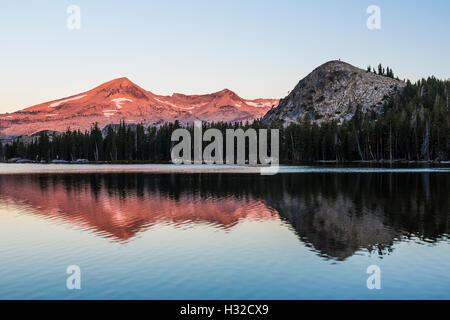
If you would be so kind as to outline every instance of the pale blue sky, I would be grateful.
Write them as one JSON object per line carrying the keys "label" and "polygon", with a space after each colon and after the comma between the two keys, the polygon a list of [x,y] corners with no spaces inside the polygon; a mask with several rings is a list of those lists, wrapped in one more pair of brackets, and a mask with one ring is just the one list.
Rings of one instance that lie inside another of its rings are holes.
{"label": "pale blue sky", "polygon": [[[311,1],[290,0],[226,1],[137,1],[51,0],[18,1],[0,0],[0,113],[13,111],[36,104],[85,91],[114,78],[125,76],[139,85],[155,93],[168,95],[177,92],[192,94],[208,93],[228,88],[245,98],[283,98],[299,80],[319,65],[331,59],[341,59],[362,68],[380,62],[391,67],[402,78],[416,79],[433,75],[442,78],[450,78],[450,0],[420,1],[387,0]],[[67,7],[73,3],[81,8],[81,30],[70,30],[66,27]],[[368,30],[366,9],[371,3],[381,7],[381,30]]]}

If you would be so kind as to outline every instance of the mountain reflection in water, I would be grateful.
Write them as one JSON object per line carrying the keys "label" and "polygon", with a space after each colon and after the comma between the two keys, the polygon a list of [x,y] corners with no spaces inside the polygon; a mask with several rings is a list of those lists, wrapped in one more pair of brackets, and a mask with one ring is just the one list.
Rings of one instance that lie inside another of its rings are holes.
{"label": "mountain reflection in water", "polygon": [[395,242],[412,236],[428,242],[437,242],[447,238],[450,233],[449,221],[450,203],[450,175],[446,173],[324,173],[280,174],[272,176],[221,174],[147,174],[125,173],[120,174],[60,174],[0,175],[0,205],[10,203],[27,208],[26,212],[58,222],[69,223],[115,242],[133,241],[133,237],[157,224],[170,224],[176,226],[195,224],[207,224],[227,232],[242,221],[255,220],[279,220],[289,224],[300,240],[322,257],[343,260],[364,248],[382,255],[390,251]]}

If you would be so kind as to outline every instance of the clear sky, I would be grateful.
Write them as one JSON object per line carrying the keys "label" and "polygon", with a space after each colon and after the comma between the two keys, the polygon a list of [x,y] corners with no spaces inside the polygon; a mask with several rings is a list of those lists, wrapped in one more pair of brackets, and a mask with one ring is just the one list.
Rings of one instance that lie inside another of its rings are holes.
{"label": "clear sky", "polygon": [[[391,67],[398,76],[414,80],[431,75],[441,78],[450,78],[450,1],[358,0],[337,1],[263,0],[190,1],[86,0],[58,0],[12,1],[0,0],[0,113],[14,111],[39,103],[64,97],[87,90],[114,78],[125,76],[140,86],[157,94],[169,95],[175,92],[190,94],[210,93],[227,88],[246,98],[279,98],[285,96],[299,80],[319,65],[329,60],[340,59],[362,68],[370,64],[374,67],[380,62]],[[366,25],[368,5],[379,5],[381,12],[381,30],[369,30]],[[81,10],[81,27],[78,31],[67,28],[66,21],[69,15],[66,11],[69,5],[77,5]]]}

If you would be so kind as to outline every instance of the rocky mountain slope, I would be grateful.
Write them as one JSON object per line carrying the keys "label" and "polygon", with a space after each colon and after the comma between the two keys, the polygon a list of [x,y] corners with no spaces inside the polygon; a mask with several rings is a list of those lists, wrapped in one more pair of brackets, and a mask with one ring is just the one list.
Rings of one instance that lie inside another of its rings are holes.
{"label": "rocky mountain slope", "polygon": [[358,106],[363,113],[372,110],[379,112],[390,95],[401,90],[405,86],[405,82],[357,68],[347,63],[339,61],[329,61],[314,70],[297,84],[287,97],[281,100],[278,107],[272,109],[262,118],[266,123],[281,122],[285,125],[292,123],[298,123],[304,119],[319,123],[332,120],[336,120],[340,123],[353,117]]}
{"label": "rocky mountain slope", "polygon": [[78,129],[83,130],[89,129],[94,122],[98,123],[100,127],[117,123],[124,119],[128,123],[140,123],[156,125],[177,120],[184,124],[199,120],[209,122],[216,121],[237,122],[261,118],[269,109],[278,104],[278,99],[266,99],[246,100],[227,89],[215,93],[202,95],[186,95],[176,93],[170,96],[157,95],[138,86],[126,78],[119,78],[103,84],[89,91],[65,98],[36,105],[13,113],[0,115],[0,137],[11,137],[23,135],[31,135],[42,130],[61,131]]}

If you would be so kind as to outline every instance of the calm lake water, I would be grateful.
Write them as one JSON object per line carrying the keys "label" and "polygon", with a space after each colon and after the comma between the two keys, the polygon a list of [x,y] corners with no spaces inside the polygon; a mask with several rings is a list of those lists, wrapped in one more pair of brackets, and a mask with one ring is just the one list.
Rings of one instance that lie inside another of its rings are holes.
{"label": "calm lake water", "polygon": [[[2,164],[0,171],[0,299],[337,299],[450,299],[450,170],[446,168],[414,168],[284,167],[279,174],[272,176],[237,173],[231,169],[198,171],[194,168],[170,174],[174,166],[120,166],[14,165]],[[67,290],[66,285],[66,267],[77,264],[81,269],[81,290]],[[381,269],[381,290],[368,290],[366,268],[375,264]]]}

